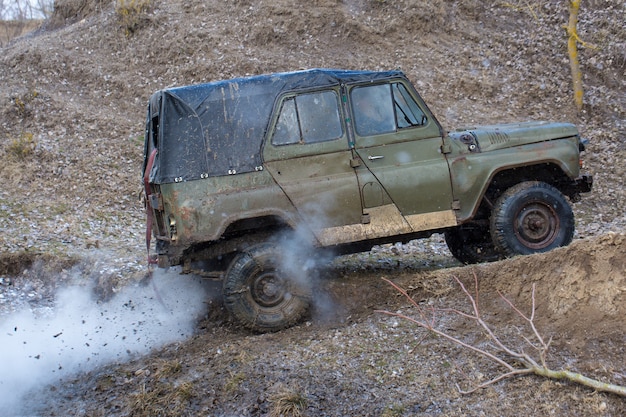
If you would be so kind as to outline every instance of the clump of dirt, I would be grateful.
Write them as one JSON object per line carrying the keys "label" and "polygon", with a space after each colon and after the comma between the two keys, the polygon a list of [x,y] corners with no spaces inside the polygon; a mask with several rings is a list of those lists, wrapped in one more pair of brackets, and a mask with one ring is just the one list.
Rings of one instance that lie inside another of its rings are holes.
{"label": "clump of dirt", "polygon": [[20,252],[18,253],[0,253],[0,276],[17,276],[29,270],[35,264],[46,265],[47,269],[53,273],[69,268],[77,263],[78,259],[69,257],[63,258],[58,257],[51,254],[27,252]]}
{"label": "clump of dirt", "polygon": [[77,22],[90,16],[95,15],[101,12],[103,8],[108,6],[111,2],[107,0],[55,0],[53,12],[51,17],[47,23],[49,29],[54,29]]}

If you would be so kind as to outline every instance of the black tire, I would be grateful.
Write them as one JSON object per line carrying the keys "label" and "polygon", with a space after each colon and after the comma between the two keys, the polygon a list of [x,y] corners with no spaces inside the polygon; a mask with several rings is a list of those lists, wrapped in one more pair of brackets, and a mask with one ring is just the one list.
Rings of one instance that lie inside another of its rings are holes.
{"label": "black tire", "polygon": [[493,207],[490,228],[493,241],[497,250],[508,256],[523,255],[548,251],[555,248],[568,245],[573,239],[575,224],[572,208],[561,192],[553,186],[543,182],[533,181],[520,183],[510,188],[500,196]]}
{"label": "black tire", "polygon": [[281,255],[277,246],[267,243],[254,246],[235,256],[226,273],[223,284],[223,294],[225,307],[236,319],[249,329],[260,332],[271,332],[280,330],[291,326],[298,322],[308,311],[310,302],[310,292],[308,278],[305,272],[298,271],[297,277],[293,272],[296,268],[283,268],[280,261]]}
{"label": "black tire", "polygon": [[453,256],[463,264],[473,264],[485,262],[492,262],[500,259],[501,255],[496,251],[488,228],[477,224],[467,224],[451,229],[446,230],[444,233],[446,243]]}

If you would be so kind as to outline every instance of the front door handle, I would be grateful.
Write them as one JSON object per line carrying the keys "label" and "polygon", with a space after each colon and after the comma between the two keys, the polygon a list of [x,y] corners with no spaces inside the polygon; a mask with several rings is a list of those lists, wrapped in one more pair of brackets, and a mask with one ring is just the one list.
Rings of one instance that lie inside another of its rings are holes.
{"label": "front door handle", "polygon": [[381,159],[385,157],[383,156],[370,156],[372,155],[368,156],[368,160],[372,161],[375,160]]}

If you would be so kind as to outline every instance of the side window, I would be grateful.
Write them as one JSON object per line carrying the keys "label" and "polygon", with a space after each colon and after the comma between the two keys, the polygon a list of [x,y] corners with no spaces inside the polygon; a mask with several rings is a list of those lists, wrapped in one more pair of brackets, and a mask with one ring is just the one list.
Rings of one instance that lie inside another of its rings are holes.
{"label": "side window", "polygon": [[400,83],[394,83],[392,85],[396,115],[396,119],[398,128],[402,128],[416,126],[422,126],[426,124],[427,120],[426,116],[411,96],[404,85]]}
{"label": "side window", "polygon": [[295,103],[295,98],[290,98],[284,102],[280,113],[272,141],[273,144],[278,145],[282,145],[296,143],[300,141],[300,135],[296,110]]}
{"label": "side window", "polygon": [[356,130],[360,136],[367,136],[393,132],[397,130],[409,127],[422,126],[426,124],[427,118],[404,85],[400,83],[393,83],[370,86],[355,87],[351,92],[351,98]]}
{"label": "side window", "polygon": [[395,123],[393,111],[391,90],[389,84],[383,84],[374,86],[356,87],[351,92],[351,96],[354,116],[357,133],[362,136],[366,136],[392,132],[395,131]]}
{"label": "side window", "polygon": [[286,99],[283,103],[272,139],[273,145],[282,145],[298,143],[314,143],[334,140],[342,137],[343,133],[340,116],[338,97],[334,91],[324,91],[322,92],[308,93]]}

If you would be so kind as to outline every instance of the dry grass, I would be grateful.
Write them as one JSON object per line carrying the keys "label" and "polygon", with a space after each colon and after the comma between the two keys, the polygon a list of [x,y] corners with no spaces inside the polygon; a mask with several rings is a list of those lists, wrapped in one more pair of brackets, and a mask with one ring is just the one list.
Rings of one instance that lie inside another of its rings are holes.
{"label": "dry grass", "polygon": [[233,392],[238,389],[239,385],[246,379],[246,375],[240,372],[235,373],[231,372],[230,377],[226,382],[224,386],[225,391],[231,393],[229,392]]}
{"label": "dry grass", "polygon": [[162,360],[158,365],[158,367],[154,375],[155,378],[158,379],[166,378],[174,376],[181,373],[182,367],[182,363],[178,360],[169,360],[171,361]]}
{"label": "dry grass", "polygon": [[308,404],[308,400],[306,396],[298,386],[290,387],[280,386],[274,395],[269,398],[269,401],[271,405],[269,413],[270,417],[300,417],[305,415],[306,409]]}
{"label": "dry grass", "polygon": [[6,45],[12,40],[16,38],[24,35],[31,32],[41,26],[42,20],[26,20],[24,21],[0,21],[0,47],[4,47]]}
{"label": "dry grass", "polygon": [[157,365],[156,369],[153,373],[147,372],[143,372],[139,375],[145,375],[145,379],[134,393],[130,395],[126,405],[130,415],[138,417],[149,417],[153,416],[178,417],[185,415],[185,411],[188,407],[189,403],[196,395],[196,388],[194,383],[188,380],[182,381],[173,378],[180,375],[183,368],[181,362],[177,360],[160,360]]}
{"label": "dry grass", "polygon": [[155,382],[154,387],[150,387],[145,383],[141,384],[136,392],[130,395],[126,407],[129,414],[136,417],[151,417],[155,416],[172,417],[179,417],[185,415],[185,410],[187,410],[189,401],[195,397],[195,389],[194,384],[190,381],[186,381],[174,385]]}

